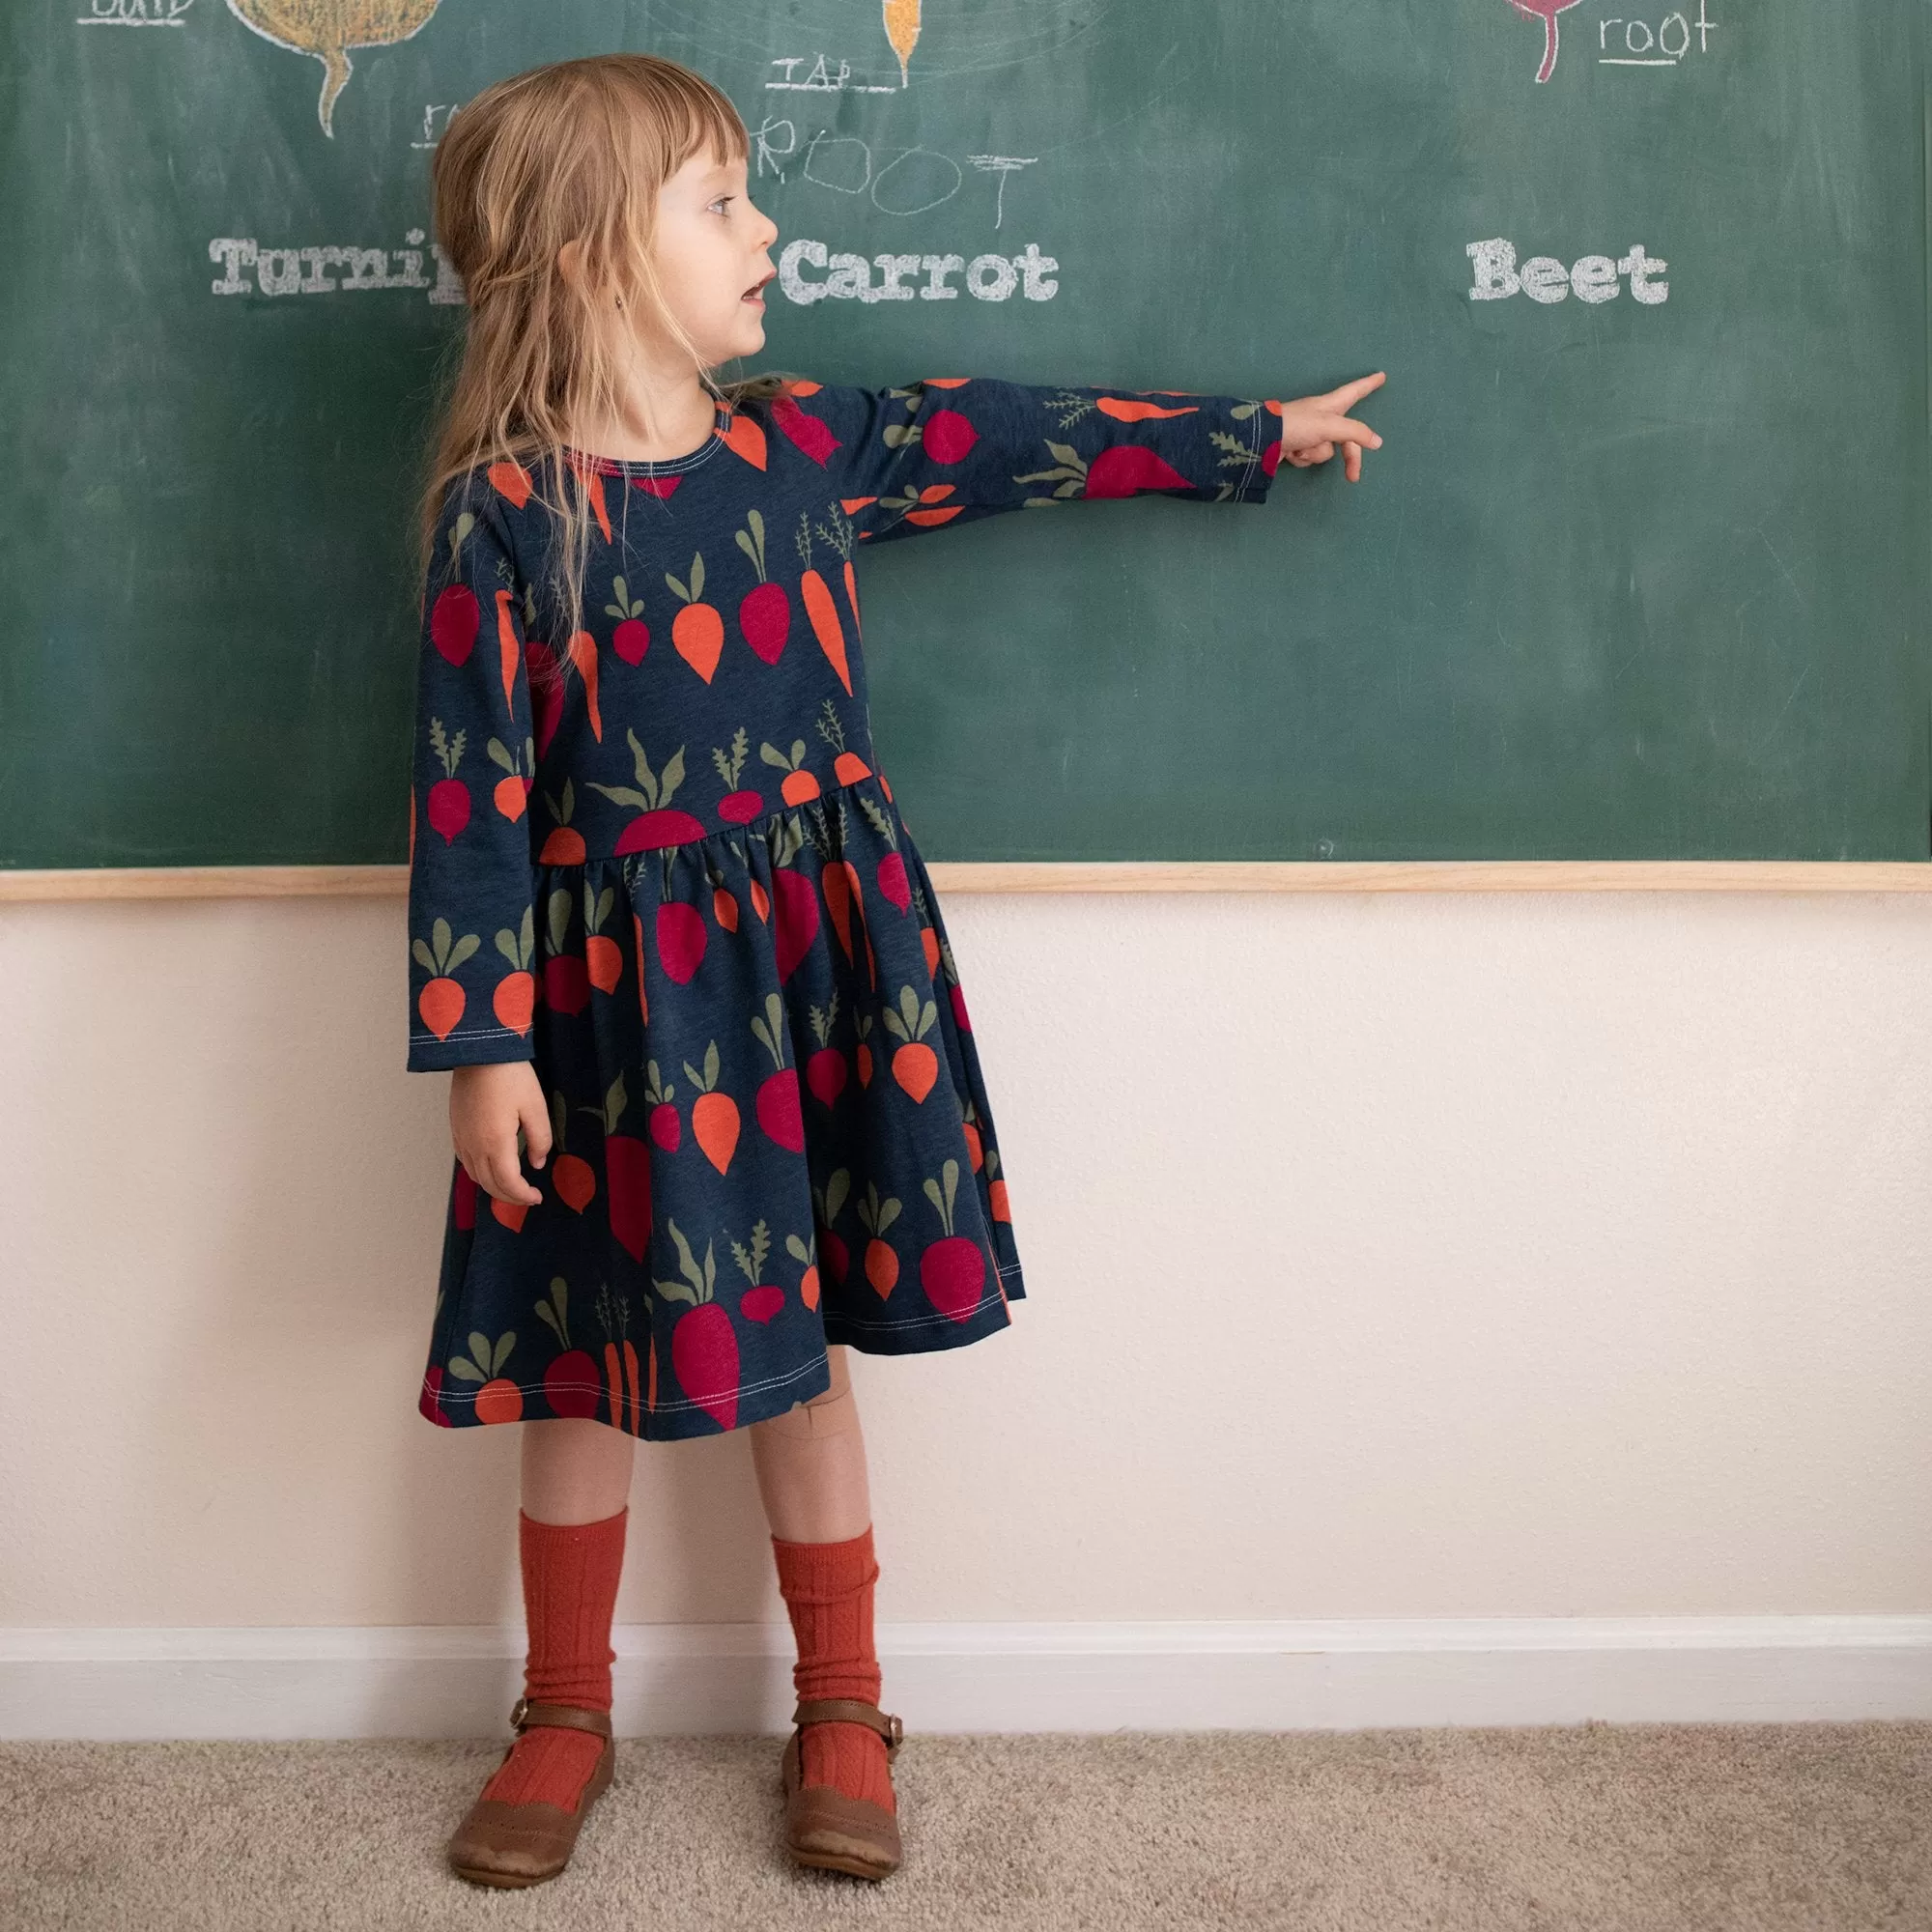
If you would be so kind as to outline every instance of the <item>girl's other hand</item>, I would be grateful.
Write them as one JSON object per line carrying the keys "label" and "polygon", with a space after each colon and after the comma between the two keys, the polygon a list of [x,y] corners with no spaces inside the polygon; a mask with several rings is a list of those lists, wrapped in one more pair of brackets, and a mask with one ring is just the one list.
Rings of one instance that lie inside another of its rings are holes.
{"label": "girl's other hand", "polygon": [[1299,469],[1330,460],[1339,441],[1345,452],[1345,472],[1350,483],[1360,479],[1362,447],[1379,448],[1383,440],[1367,425],[1347,414],[1359,399],[1383,384],[1386,372],[1377,372],[1330,391],[1283,404],[1281,441],[1286,459]]}
{"label": "girl's other hand", "polygon": [[532,1166],[542,1167],[551,1148],[552,1130],[540,1082],[529,1061],[461,1065],[453,1070],[450,1103],[452,1140],[457,1157],[473,1181],[498,1201],[528,1206],[539,1205],[544,1197],[523,1178],[518,1151],[518,1134],[521,1127]]}

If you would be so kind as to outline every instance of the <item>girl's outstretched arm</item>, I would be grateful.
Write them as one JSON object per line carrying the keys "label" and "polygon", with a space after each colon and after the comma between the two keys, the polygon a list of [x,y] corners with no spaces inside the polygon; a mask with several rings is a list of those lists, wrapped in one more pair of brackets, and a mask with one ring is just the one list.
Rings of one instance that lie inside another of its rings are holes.
{"label": "girl's outstretched arm", "polygon": [[1026,385],[989,378],[956,378],[877,389],[796,384],[773,405],[774,426],[826,469],[828,482],[865,541],[888,541],[1013,509],[1053,510],[1078,500],[1158,493],[1205,502],[1264,501],[1281,459],[1279,400],[1088,385]]}
{"label": "girl's outstretched arm", "polygon": [[452,482],[440,518],[425,587],[416,676],[409,893],[410,1020],[407,1070],[440,1070],[466,1065],[531,1059],[535,941],[526,797],[535,769],[531,707],[526,676],[521,580],[494,488],[480,477]]}

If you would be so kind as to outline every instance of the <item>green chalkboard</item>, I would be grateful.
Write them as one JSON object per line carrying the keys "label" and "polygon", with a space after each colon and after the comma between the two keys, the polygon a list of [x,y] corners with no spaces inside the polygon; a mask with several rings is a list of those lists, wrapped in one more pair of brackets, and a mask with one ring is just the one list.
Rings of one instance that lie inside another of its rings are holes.
{"label": "green chalkboard", "polygon": [[[956,374],[1292,397],[1386,368],[1368,414],[1388,440],[1362,482],[1285,468],[1265,507],[1145,499],[984,521],[864,564],[876,739],[928,859],[1925,858],[1929,839],[1926,57],[1918,0],[1829,9],[1811,0],[20,0],[4,11],[4,413],[14,448],[0,505],[8,627],[0,667],[0,866],[24,867],[402,862],[415,621],[408,511],[420,433],[462,312],[424,240],[427,161],[454,105],[504,71],[588,50],[644,48],[695,65],[729,92],[754,135],[752,183],[797,271],[770,295],[764,365],[869,385]],[[815,245],[837,253],[958,253],[976,268],[956,300],[813,298]]]}

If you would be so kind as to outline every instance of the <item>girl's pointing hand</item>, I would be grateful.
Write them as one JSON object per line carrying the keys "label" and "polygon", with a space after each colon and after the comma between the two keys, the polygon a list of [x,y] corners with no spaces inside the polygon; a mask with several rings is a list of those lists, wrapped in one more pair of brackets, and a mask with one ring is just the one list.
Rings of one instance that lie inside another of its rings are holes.
{"label": "girl's pointing hand", "polygon": [[1330,460],[1339,441],[1345,453],[1345,472],[1350,483],[1360,479],[1362,447],[1379,448],[1383,440],[1366,424],[1347,414],[1361,398],[1385,383],[1385,372],[1378,372],[1326,392],[1283,404],[1281,443],[1288,462],[1300,469]]}

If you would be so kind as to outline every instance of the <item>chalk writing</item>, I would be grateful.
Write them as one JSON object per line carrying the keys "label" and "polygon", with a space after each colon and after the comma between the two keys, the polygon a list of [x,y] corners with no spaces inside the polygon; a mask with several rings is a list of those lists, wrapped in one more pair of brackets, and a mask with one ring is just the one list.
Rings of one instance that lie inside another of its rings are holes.
{"label": "chalk writing", "polygon": [[[1035,242],[1013,257],[987,253],[969,260],[958,254],[880,253],[870,259],[852,253],[829,253],[824,242],[801,238],[788,243],[781,255],[777,287],[793,302],[804,306],[826,298],[869,301],[957,298],[961,291],[947,278],[962,273],[967,292],[980,300],[1006,301],[1017,289],[1024,300],[1050,300],[1060,285],[1049,273],[1060,266],[1056,258],[1042,255]],[[823,279],[807,279],[806,269],[825,270]],[[924,273],[924,284],[910,287],[905,279]],[[871,278],[875,264],[881,272],[878,282]]]}
{"label": "chalk writing", "polygon": [[1682,12],[1667,14],[1654,29],[1646,19],[1609,16],[1600,22],[1600,52],[1597,64],[1630,67],[1675,67],[1690,54],[1694,32],[1698,53],[1709,53],[1710,36],[1719,25],[1708,18],[1708,0],[1700,0],[1694,23]]}
{"label": "chalk writing", "polygon": [[423,110],[420,136],[410,144],[413,150],[433,150],[447,129],[448,122],[455,114],[460,103],[442,104],[426,103]]}
{"label": "chalk writing", "polygon": [[150,26],[183,27],[194,0],[88,0],[88,12],[76,17],[76,24],[90,25],[106,24],[138,27]]}
{"label": "chalk writing", "polygon": [[1619,260],[1604,255],[1584,255],[1569,268],[1553,257],[1534,256],[1518,267],[1515,247],[1508,240],[1498,238],[1468,244],[1464,250],[1475,266],[1476,283],[1468,292],[1471,300],[1503,299],[1521,292],[1538,303],[1555,304],[1574,293],[1582,303],[1599,304],[1617,298],[1621,276],[1629,276],[1631,297],[1639,304],[1654,305],[1666,301],[1670,284],[1654,278],[1668,269],[1668,262],[1649,258],[1640,243]]}
{"label": "chalk writing", "polygon": [[[957,160],[920,146],[885,151],[893,157],[877,167],[873,148],[861,138],[821,128],[813,132],[801,152],[799,128],[789,119],[769,116],[752,132],[756,179],[775,176],[781,185],[795,177],[838,193],[867,196],[883,213],[919,214],[956,196],[966,177]],[[980,155],[966,157],[976,171],[996,176],[994,227],[1002,226],[1006,176],[1035,163],[1037,157]],[[799,165],[789,173],[783,164],[797,157]]]}
{"label": "chalk writing", "polygon": [[[805,57],[774,59],[770,65],[784,71],[780,77],[768,79],[765,84],[766,90],[813,92],[895,93],[902,91],[888,84],[853,81],[851,64],[841,59],[830,67],[821,52],[809,65]],[[808,70],[802,78],[798,73],[800,67]]]}
{"label": "chalk writing", "polygon": [[398,289],[422,289],[432,303],[452,304],[464,301],[462,284],[440,246],[429,244],[436,273],[426,273],[423,229],[409,230],[403,247],[391,249],[333,244],[264,247],[253,238],[217,238],[208,243],[208,259],[223,268],[223,276],[210,284],[214,295],[285,297]]}

